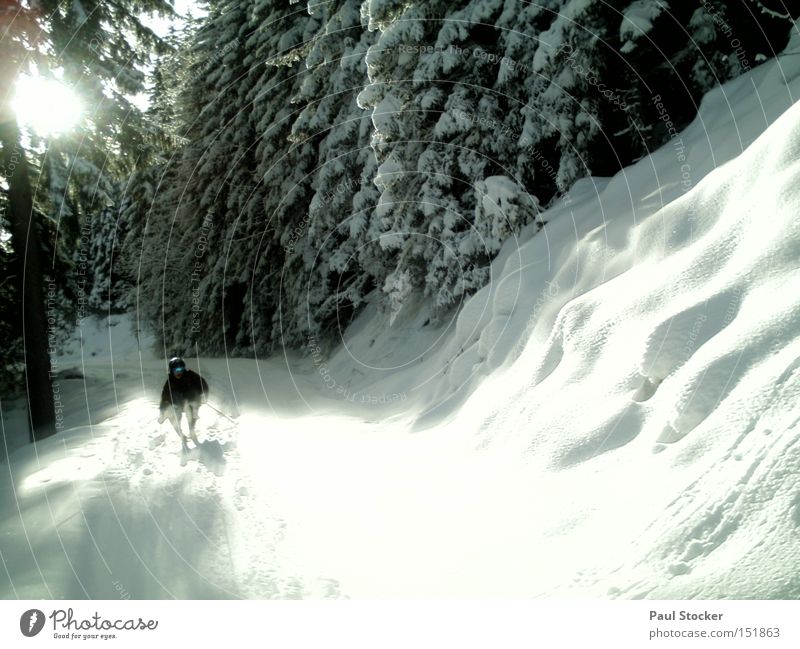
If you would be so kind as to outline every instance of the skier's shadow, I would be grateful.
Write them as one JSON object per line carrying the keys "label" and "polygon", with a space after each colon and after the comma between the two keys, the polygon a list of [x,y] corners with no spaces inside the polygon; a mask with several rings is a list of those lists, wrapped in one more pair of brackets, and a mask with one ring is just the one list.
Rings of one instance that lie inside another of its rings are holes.
{"label": "skier's shadow", "polygon": [[228,444],[224,446],[217,440],[207,440],[202,442],[197,446],[183,446],[181,453],[181,466],[185,466],[190,460],[194,460],[204,465],[210,471],[218,476],[222,476],[225,472],[226,462],[224,455],[225,450]]}

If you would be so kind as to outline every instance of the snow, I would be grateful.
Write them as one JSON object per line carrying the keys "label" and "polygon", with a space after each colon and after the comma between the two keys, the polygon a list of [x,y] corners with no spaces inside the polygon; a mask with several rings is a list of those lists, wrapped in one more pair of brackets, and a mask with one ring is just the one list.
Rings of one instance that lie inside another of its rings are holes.
{"label": "snow", "polygon": [[372,114],[372,118],[375,129],[379,132],[390,132],[393,127],[394,121],[402,106],[400,99],[391,93],[388,93],[377,103]]}
{"label": "snow", "polygon": [[620,38],[623,42],[622,52],[627,53],[635,49],[635,41],[652,30],[654,21],[664,12],[669,10],[669,4],[658,0],[636,0],[625,9],[620,27]]}
{"label": "snow", "polygon": [[144,331],[141,325],[137,324],[134,318],[126,314],[111,314],[107,316],[92,316],[82,319],[73,337],[63,347],[55,365],[59,370],[63,365],[74,364],[80,365],[84,359],[91,357],[108,358],[115,357],[127,360],[138,355],[143,350],[147,351],[154,345],[153,336]]}
{"label": "snow", "polygon": [[484,214],[498,220],[509,219],[515,208],[514,202],[523,193],[518,184],[506,176],[490,176],[476,183],[476,191]]}
{"label": "snow", "polygon": [[[64,432],[35,446],[18,447],[0,467],[0,594],[7,597],[118,597],[120,584],[132,597],[526,598],[530,597],[791,598],[800,597],[797,484],[800,467],[800,298],[797,294],[800,120],[800,61],[787,57],[769,62],[706,95],[697,118],[681,135],[611,179],[583,179],[540,217],[547,225],[536,235],[534,223],[505,243],[491,267],[491,282],[442,322],[432,321],[427,301],[387,314],[371,303],[345,333],[343,343],[326,357],[286,352],[265,360],[188,358],[211,382],[214,406],[232,418],[203,406],[199,433],[203,445],[184,454],[176,434],[154,420],[165,363],[149,342],[124,333],[133,319],[116,316],[107,327],[89,321],[60,363],[84,377],[60,380],[66,415]],[[4,434],[19,439],[21,418],[5,418]]]}

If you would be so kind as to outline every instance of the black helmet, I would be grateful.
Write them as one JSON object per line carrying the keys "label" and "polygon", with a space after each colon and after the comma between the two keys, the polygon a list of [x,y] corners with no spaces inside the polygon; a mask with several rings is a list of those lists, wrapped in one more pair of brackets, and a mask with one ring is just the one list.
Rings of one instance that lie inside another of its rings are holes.
{"label": "black helmet", "polygon": [[179,357],[174,357],[169,360],[169,372],[173,375],[179,375],[186,371],[186,365],[183,359]]}

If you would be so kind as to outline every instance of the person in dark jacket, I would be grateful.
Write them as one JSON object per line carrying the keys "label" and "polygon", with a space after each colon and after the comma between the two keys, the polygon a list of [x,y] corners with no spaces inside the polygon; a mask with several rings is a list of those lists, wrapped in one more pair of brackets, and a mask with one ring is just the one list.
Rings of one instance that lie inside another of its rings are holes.
{"label": "person in dark jacket", "polygon": [[199,446],[195,431],[195,426],[198,416],[198,411],[200,404],[205,402],[208,392],[208,384],[199,374],[186,368],[185,362],[180,357],[175,357],[169,360],[169,376],[162,390],[159,423],[169,419],[182,441],[185,448],[188,441],[181,429],[181,413],[186,413],[191,438],[195,445]]}

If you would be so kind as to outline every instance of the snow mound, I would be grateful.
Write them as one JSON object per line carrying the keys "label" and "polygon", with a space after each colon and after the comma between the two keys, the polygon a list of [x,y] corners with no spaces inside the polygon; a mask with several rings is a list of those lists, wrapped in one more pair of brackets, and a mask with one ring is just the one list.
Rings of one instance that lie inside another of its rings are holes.
{"label": "snow mound", "polygon": [[[607,546],[627,547],[632,556],[559,591],[638,597],[798,597],[800,585],[791,568],[800,558],[800,551],[789,542],[796,532],[796,490],[792,482],[776,477],[793,475],[799,464],[800,419],[794,414],[800,391],[800,299],[797,293],[800,228],[796,216],[800,207],[800,105],[793,105],[742,153],[697,181],[689,192],[622,230],[617,207],[620,196],[616,177],[597,200],[598,206],[616,216],[596,229],[578,233],[572,280],[566,287],[565,264],[557,263],[560,294],[552,298],[552,327],[538,318],[526,343],[502,374],[478,387],[456,421],[463,426],[480,413],[493,425],[485,427],[487,441],[527,451],[541,471],[570,471],[576,484],[592,485],[598,474],[628,487],[617,491],[617,503],[634,519],[640,515],[645,538],[633,540],[613,526],[586,520],[577,535]],[[606,493],[588,490],[580,496],[582,508],[600,514],[610,507]],[[630,190],[638,188],[636,167],[626,173]],[[647,488],[632,479],[646,467]],[[491,439],[497,427],[505,431],[501,439]]]}

